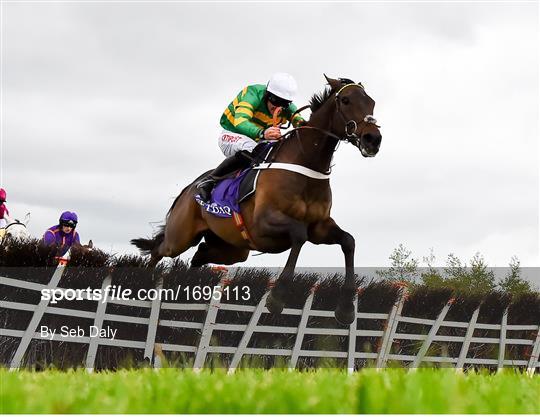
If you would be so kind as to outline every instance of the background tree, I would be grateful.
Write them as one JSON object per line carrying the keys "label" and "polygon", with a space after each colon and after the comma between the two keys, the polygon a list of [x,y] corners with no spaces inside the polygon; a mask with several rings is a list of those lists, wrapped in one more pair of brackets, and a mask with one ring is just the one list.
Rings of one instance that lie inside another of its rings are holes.
{"label": "background tree", "polygon": [[448,255],[445,271],[447,275],[445,282],[446,285],[456,290],[472,293],[485,293],[493,291],[496,287],[495,277],[493,271],[489,269],[484,259],[481,254],[477,252],[471,260],[469,268],[464,264],[453,254]]}
{"label": "background tree", "polygon": [[441,269],[434,267],[436,259],[433,248],[430,248],[430,254],[423,257],[423,261],[428,267],[420,273],[420,284],[430,287],[439,288],[445,286],[445,279],[440,270]]}
{"label": "background tree", "polygon": [[394,281],[403,281],[413,283],[418,275],[418,260],[412,257],[412,251],[408,250],[402,243],[397,248],[395,248],[389,257],[391,261],[391,267],[383,270],[377,270],[376,274],[382,278]]}
{"label": "background tree", "polygon": [[515,256],[513,256],[510,261],[509,266],[509,271],[504,278],[499,281],[498,285],[501,290],[514,295],[533,292],[534,290],[531,284],[526,280],[521,277],[520,260]]}
{"label": "background tree", "polygon": [[431,247],[429,255],[422,258],[426,268],[419,268],[419,261],[412,256],[412,252],[401,243],[392,252],[389,257],[391,263],[391,267],[375,271],[380,278],[392,281],[404,281],[412,285],[422,285],[432,288],[450,288],[456,291],[472,294],[486,294],[496,290],[500,290],[514,295],[539,291],[530,282],[521,277],[520,261],[516,256],[512,257],[509,266],[509,271],[503,279],[496,281],[494,270],[488,266],[483,256],[478,251],[467,264],[463,262],[454,254],[450,253],[446,260],[446,266],[442,268],[434,266],[437,260]]}

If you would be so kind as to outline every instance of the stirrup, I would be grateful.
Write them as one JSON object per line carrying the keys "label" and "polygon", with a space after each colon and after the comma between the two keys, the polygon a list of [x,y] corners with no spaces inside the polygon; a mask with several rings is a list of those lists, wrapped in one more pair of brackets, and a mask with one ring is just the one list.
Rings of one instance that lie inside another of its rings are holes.
{"label": "stirrup", "polygon": [[215,185],[216,181],[216,180],[210,177],[203,180],[198,184],[196,188],[199,190],[199,194],[200,198],[203,202],[207,203],[211,200],[212,191]]}

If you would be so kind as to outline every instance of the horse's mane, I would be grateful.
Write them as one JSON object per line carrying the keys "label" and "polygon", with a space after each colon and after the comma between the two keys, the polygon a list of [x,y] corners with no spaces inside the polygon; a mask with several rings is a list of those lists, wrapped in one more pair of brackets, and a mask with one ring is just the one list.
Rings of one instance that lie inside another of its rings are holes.
{"label": "horse's mane", "polygon": [[329,99],[333,92],[333,89],[327,86],[322,92],[316,93],[312,96],[309,102],[311,111],[313,113],[320,109],[325,102]]}
{"label": "horse's mane", "polygon": [[[331,97],[335,90],[328,86],[321,92],[316,93],[312,96],[309,102],[312,113],[316,111],[321,108],[324,103]],[[339,78],[343,86],[344,85],[356,83],[350,79],[346,78]]]}

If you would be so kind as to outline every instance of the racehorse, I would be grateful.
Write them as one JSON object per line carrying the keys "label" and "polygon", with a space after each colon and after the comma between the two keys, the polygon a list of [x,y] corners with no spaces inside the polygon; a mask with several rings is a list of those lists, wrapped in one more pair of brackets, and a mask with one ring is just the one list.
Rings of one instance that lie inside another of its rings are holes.
{"label": "racehorse", "polygon": [[[30,213],[27,213],[23,221],[22,222],[16,218],[12,218],[6,214],[5,217],[7,223],[6,227],[0,230],[4,232],[0,236],[0,243],[1,243],[10,239],[28,240],[28,239],[32,238],[27,229],[27,226],[30,220]],[[74,245],[74,249],[86,252],[93,249],[93,241],[89,240],[88,244],[82,244]]]}
{"label": "racehorse", "polygon": [[271,313],[280,313],[284,307],[283,299],[288,290],[301,248],[307,241],[317,244],[339,244],[345,256],[345,279],[339,293],[335,315],[338,322],[349,325],[355,317],[353,301],[356,289],[354,266],[355,241],[352,235],[339,227],[330,215],[332,200],[329,179],[330,166],[334,152],[340,142],[349,142],[358,148],[364,157],[373,157],[378,153],[382,137],[373,113],[375,102],[366,92],[363,86],[348,79],[332,79],[325,76],[329,86],[323,92],[313,95],[310,101],[311,116],[306,125],[292,130],[285,135],[269,156],[272,164],[265,164],[265,169],[260,172],[255,195],[240,205],[240,213],[243,218],[243,230],[230,218],[219,218],[205,211],[194,198],[197,193],[196,184],[205,174],[201,175],[178,195],[166,216],[166,223],[152,239],[134,239],[130,242],[138,247],[142,253],[151,255],[150,266],[154,266],[164,257],[175,257],[196,245],[205,237],[191,261],[192,268],[209,263],[230,264],[245,261],[250,251],[255,250],[268,253],[279,253],[291,249],[286,264],[268,295],[266,305]]}
{"label": "racehorse", "polygon": [[15,239],[27,239],[31,237],[27,229],[27,225],[30,220],[30,213],[27,213],[23,221],[17,220],[19,219],[12,218],[7,215],[5,217],[7,224],[3,231],[2,239],[9,237]]}

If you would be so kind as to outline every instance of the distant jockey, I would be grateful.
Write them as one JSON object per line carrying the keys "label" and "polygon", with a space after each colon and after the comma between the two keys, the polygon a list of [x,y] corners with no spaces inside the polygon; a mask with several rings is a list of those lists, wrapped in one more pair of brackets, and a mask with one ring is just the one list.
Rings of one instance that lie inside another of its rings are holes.
{"label": "distant jockey", "polygon": [[273,126],[273,113],[279,107],[283,107],[279,119],[280,124],[290,120],[295,128],[305,123],[300,114],[293,115],[297,108],[292,102],[297,91],[297,83],[291,75],[284,73],[275,73],[266,85],[258,84],[246,86],[226,108],[220,120],[220,124],[223,129],[220,134],[218,140],[219,147],[227,158],[203,180],[198,185],[199,193],[202,200],[206,202],[210,199],[212,189],[218,180],[243,167],[251,160],[250,155],[259,140],[275,140],[281,137],[280,128]]}
{"label": "distant jockey", "polygon": [[7,225],[7,221],[5,218],[5,214],[9,215],[9,212],[5,203],[7,196],[6,191],[2,188],[0,188],[0,229],[4,229]]}
{"label": "distant jockey", "polygon": [[76,213],[67,211],[62,213],[59,220],[59,224],[51,227],[43,234],[43,242],[47,245],[58,245],[58,256],[64,256],[71,247],[73,245],[80,245],[80,239],[78,234],[75,230],[78,220]]}

